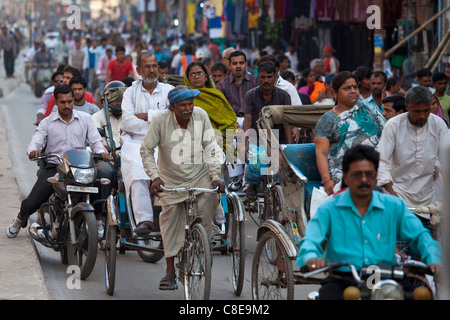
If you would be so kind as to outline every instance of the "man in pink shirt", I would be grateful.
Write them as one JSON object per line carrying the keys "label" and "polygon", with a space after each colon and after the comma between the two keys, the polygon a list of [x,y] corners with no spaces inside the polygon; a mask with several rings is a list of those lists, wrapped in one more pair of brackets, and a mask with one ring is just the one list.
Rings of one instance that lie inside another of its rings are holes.
{"label": "man in pink shirt", "polygon": [[99,60],[97,68],[96,73],[99,79],[99,84],[100,94],[102,94],[106,83],[106,78],[108,65],[111,61],[116,59],[116,57],[113,53],[113,49],[108,47],[106,50],[106,54],[100,57]]}
{"label": "man in pink shirt", "polygon": [[[28,147],[27,153],[30,160],[40,156],[45,145],[45,153],[57,153],[62,157],[65,152],[72,149],[85,147],[87,140],[93,153],[101,154],[105,162],[110,157],[103,145],[103,141],[94,123],[90,114],[73,110],[74,96],[73,90],[68,85],[63,85],[55,88],[54,93],[58,110],[50,116],[42,120],[36,130]],[[6,233],[8,237],[13,238],[17,236],[21,228],[25,228],[27,225],[28,217],[38,210],[42,203],[46,202],[53,192],[53,185],[47,181],[47,178],[55,175],[57,171],[58,160],[54,158],[50,158],[44,169],[40,171],[38,178],[28,197],[22,201],[19,213],[7,228]]]}

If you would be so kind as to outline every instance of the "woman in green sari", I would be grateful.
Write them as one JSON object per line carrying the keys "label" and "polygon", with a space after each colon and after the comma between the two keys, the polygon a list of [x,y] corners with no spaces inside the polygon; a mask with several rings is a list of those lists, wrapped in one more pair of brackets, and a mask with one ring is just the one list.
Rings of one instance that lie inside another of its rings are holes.
{"label": "woman in green sari", "polygon": [[224,151],[226,151],[226,130],[230,129],[235,131],[237,118],[235,113],[223,94],[220,90],[216,89],[204,65],[200,62],[193,62],[187,67],[184,78],[184,81],[187,86],[198,89],[202,94],[194,99],[194,105],[202,108],[207,112],[211,122],[212,127],[220,131],[222,135]]}

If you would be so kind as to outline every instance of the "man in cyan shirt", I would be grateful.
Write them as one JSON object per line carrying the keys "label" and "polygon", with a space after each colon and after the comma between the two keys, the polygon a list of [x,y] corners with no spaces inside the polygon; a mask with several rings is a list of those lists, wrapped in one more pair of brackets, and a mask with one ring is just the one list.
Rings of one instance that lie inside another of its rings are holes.
{"label": "man in cyan shirt", "polygon": [[[429,230],[425,229],[420,220],[411,212],[400,198],[373,190],[376,182],[379,159],[379,154],[373,147],[365,145],[359,145],[350,149],[345,153],[343,161],[343,178],[348,188],[320,205],[316,213],[307,224],[305,236],[299,243],[299,251],[296,262],[300,266],[307,266],[309,270],[317,270],[332,262],[346,262],[352,264],[358,270],[365,265],[397,265],[397,260],[395,254],[397,241],[401,239],[410,241],[416,251],[420,253],[423,262],[427,264],[433,273],[438,274],[440,270],[441,258],[441,245],[433,239]],[[342,267],[338,270],[340,278],[329,276],[322,281],[322,286],[319,291],[319,299],[326,300],[342,299],[345,288],[355,283],[348,267]],[[327,240],[325,250],[322,244]]]}

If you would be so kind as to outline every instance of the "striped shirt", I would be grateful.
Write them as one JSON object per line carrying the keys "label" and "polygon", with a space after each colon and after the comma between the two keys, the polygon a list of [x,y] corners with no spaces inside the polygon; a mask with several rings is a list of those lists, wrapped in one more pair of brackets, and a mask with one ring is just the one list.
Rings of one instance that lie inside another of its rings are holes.
{"label": "striped shirt", "polygon": [[233,76],[231,73],[226,77],[216,84],[216,88],[222,92],[232,107],[237,117],[242,117],[243,115],[240,110],[244,103],[245,94],[252,89],[259,85],[256,77],[247,72],[246,72],[243,80],[240,86],[236,86]]}

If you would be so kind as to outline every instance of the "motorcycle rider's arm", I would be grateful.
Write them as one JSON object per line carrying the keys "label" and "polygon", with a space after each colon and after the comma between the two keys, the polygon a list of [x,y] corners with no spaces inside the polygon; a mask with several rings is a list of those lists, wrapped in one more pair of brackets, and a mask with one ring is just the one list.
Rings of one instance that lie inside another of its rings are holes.
{"label": "motorcycle rider's arm", "polygon": [[30,142],[27,149],[27,154],[30,160],[38,156],[40,156],[40,152],[44,147],[46,142],[47,132],[47,125],[49,121],[45,119],[41,121],[36,129],[35,133],[34,133]]}

